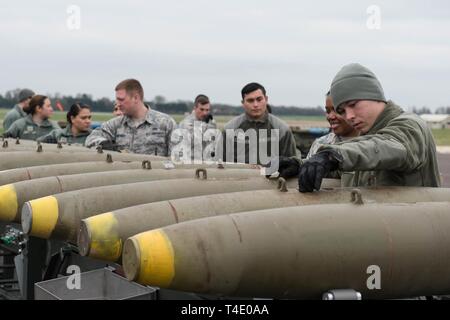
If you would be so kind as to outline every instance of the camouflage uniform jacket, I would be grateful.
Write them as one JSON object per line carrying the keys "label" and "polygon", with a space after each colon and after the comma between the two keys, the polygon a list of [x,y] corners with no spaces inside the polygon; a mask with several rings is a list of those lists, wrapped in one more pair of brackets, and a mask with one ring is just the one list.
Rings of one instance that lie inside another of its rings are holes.
{"label": "camouflage uniform jacket", "polygon": [[343,140],[340,136],[337,136],[333,131],[328,134],[320,137],[315,140],[314,141],[311,146],[307,156],[306,159],[308,159],[312,156],[317,153],[318,150],[322,145],[327,144],[334,144],[340,142],[344,141]]}
{"label": "camouflage uniform jacket", "polygon": [[[211,120],[207,123],[203,121],[197,120],[194,112],[193,112],[180,122],[178,126],[179,129],[186,129],[190,135],[190,139],[188,140],[184,138],[181,142],[182,143],[190,140],[191,155],[191,159],[195,159],[194,158],[203,160],[203,155],[207,154],[211,154],[215,149],[215,142],[213,139],[209,139],[209,134],[205,137],[205,132],[210,129],[215,130],[217,129],[217,125],[214,119]],[[194,143],[197,141],[202,141],[201,148],[198,146],[196,150],[194,147]],[[201,152],[201,156],[196,156],[193,151],[197,151]],[[182,156],[181,154],[178,156]]]}
{"label": "camouflage uniform jacket", "polygon": [[4,118],[3,123],[3,127],[5,131],[9,129],[9,128],[15,121],[20,119],[26,117],[27,115],[19,105],[15,105],[12,109],[7,112]]}
{"label": "camouflage uniform jacket", "polygon": [[[249,118],[245,113],[231,120],[225,125],[224,130],[217,144],[216,153],[217,158],[227,162],[240,162],[245,157],[245,163],[260,164],[267,164],[273,156],[283,156],[290,157],[299,155],[296,148],[295,139],[291,130],[284,121],[273,115],[268,113],[260,120],[254,120]],[[250,143],[252,137],[248,135],[249,129],[253,129],[256,134],[256,139],[257,143]],[[278,141],[278,154],[272,154],[272,148],[271,144]],[[278,130],[278,135],[272,138],[272,130]],[[237,134],[238,129],[242,130],[247,137]],[[265,147],[266,152],[261,152],[260,147]],[[232,131],[236,132],[234,136],[229,134]],[[267,159],[260,159],[262,155]],[[259,136],[262,132],[265,136]]]}
{"label": "camouflage uniform jacket", "polygon": [[[349,140],[349,138],[344,138],[335,134],[333,131],[328,134],[323,136],[316,139],[313,143],[307,156],[305,160],[307,160],[319,151],[317,150],[322,146],[326,144],[334,144]],[[343,172],[340,170],[336,170],[338,171],[333,171],[328,174],[327,178],[337,179],[341,179],[341,185],[344,186],[348,185],[353,178],[355,172]]]}
{"label": "camouflage uniform jacket", "polygon": [[145,119],[136,125],[129,117],[125,115],[113,118],[105,122],[99,127],[94,130],[87,138],[85,142],[85,147],[91,147],[99,145],[102,141],[110,141],[118,146],[118,149],[134,153],[145,154],[149,154],[163,156],[169,156],[171,152],[171,136],[172,132],[176,127],[176,123],[169,115],[153,110],[147,105],[148,111]]}
{"label": "camouflage uniform jacket", "polygon": [[406,113],[390,100],[367,134],[335,145],[324,145],[318,150],[334,150],[340,157],[340,169],[347,171],[356,171],[352,181],[348,186],[415,186],[440,187],[440,182],[435,143],[431,132],[424,120],[414,114]]}
{"label": "camouflage uniform jacket", "polygon": [[71,130],[71,125],[69,122],[64,129],[56,129],[52,131],[48,134],[37,139],[37,141],[45,143],[55,143],[55,144],[59,142],[63,144],[78,144],[83,145],[87,137],[92,131],[90,128],[88,131],[79,133],[77,136],[74,136]]}
{"label": "camouflage uniform jacket", "polygon": [[33,122],[32,115],[27,115],[26,117],[16,120],[4,134],[5,137],[10,137],[23,139],[30,140],[34,140],[49,133],[55,129],[61,129],[56,122],[46,119],[39,125]]}

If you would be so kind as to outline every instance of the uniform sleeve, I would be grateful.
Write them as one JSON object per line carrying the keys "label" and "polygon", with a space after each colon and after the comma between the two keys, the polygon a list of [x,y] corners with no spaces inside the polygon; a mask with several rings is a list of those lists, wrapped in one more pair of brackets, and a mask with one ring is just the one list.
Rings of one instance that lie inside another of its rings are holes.
{"label": "uniform sleeve", "polygon": [[8,130],[3,133],[3,136],[6,137],[16,138],[19,137],[20,139],[20,129],[16,122],[14,122],[9,128]]}
{"label": "uniform sleeve", "polygon": [[167,156],[171,157],[172,150],[174,146],[174,142],[172,140],[172,135],[173,131],[177,128],[177,125],[174,119],[170,117],[167,125],[167,133],[166,137],[167,151]]}
{"label": "uniform sleeve", "polygon": [[101,142],[105,141],[109,141],[114,142],[116,134],[117,128],[117,124],[120,124],[118,117],[105,122],[99,127],[93,130],[90,135],[86,139],[85,146],[90,148],[91,147],[98,146]]}
{"label": "uniform sleeve", "polygon": [[55,144],[58,143],[56,136],[57,130],[59,129],[54,129],[56,130],[53,130],[49,133],[46,135],[40,137],[36,139],[36,141],[44,143],[51,143]]}
{"label": "uniform sleeve", "polygon": [[4,119],[3,122],[3,127],[5,131],[9,129],[16,119],[15,117],[10,114],[7,114]]}
{"label": "uniform sleeve", "polygon": [[317,151],[321,145],[321,142],[320,144],[319,139],[315,139],[311,146],[309,151],[306,157],[306,159],[308,159],[313,156],[313,155],[317,153]]}
{"label": "uniform sleeve", "polygon": [[368,135],[353,139],[349,141],[334,145],[325,145],[318,150],[327,150],[331,149],[336,151],[342,156],[341,163],[341,168],[345,171],[360,171],[383,170],[403,171],[408,172],[416,169],[423,165],[426,161],[427,153],[427,145],[426,140],[427,134],[421,126],[415,121],[403,119],[394,119],[390,125],[373,135]]}

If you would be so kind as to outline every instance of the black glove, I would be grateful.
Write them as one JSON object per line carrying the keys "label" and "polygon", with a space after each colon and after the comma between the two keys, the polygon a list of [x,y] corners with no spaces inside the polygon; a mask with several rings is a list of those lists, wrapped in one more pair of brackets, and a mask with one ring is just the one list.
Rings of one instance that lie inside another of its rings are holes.
{"label": "black glove", "polygon": [[283,156],[278,157],[273,157],[266,167],[266,177],[270,177],[274,173],[278,171],[280,177],[287,179],[298,175],[300,164],[299,166],[299,162],[292,158],[290,158]]}
{"label": "black glove", "polygon": [[213,116],[211,114],[207,114],[204,118],[203,121],[207,123],[209,123],[209,121],[213,120]]}
{"label": "black glove", "polygon": [[99,146],[101,146],[102,150],[119,151],[120,151],[118,145],[115,143],[109,140],[105,140],[101,142],[100,141]]}
{"label": "black glove", "polygon": [[314,155],[309,159],[302,164],[299,171],[298,182],[299,180],[299,191],[303,193],[306,192],[312,192],[315,190],[320,190],[321,185],[323,178],[327,176],[330,171],[337,170],[339,166],[339,162],[338,160],[339,156],[335,151],[322,151]]}
{"label": "black glove", "polygon": [[285,179],[291,178],[298,175],[300,167],[300,163],[296,160],[292,158],[281,156],[279,158],[279,165],[278,172],[280,173],[280,177],[281,177]]}

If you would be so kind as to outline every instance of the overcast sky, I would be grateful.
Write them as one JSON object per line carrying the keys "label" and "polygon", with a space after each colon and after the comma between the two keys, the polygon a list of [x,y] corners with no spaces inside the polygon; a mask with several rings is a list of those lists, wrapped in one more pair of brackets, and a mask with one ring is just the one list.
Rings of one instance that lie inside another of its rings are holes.
{"label": "overcast sky", "polygon": [[[329,88],[332,78],[343,65],[352,62],[360,62],[374,71],[381,81],[387,97],[405,107],[426,105],[433,108],[450,104],[450,2],[443,0],[419,1],[336,1],[260,0],[256,1],[234,0],[145,1],[141,0],[113,1],[19,1],[0,0],[0,54],[1,60],[0,93],[19,87],[29,87],[40,93],[60,93],[64,94],[89,93],[97,97],[114,97],[114,86],[121,80],[132,77],[139,79],[144,87],[146,99],[150,100],[156,95],[163,95],[169,100],[192,100],[199,93],[205,93],[214,101],[239,105],[241,88],[248,82],[258,81],[266,87],[270,102],[275,105],[313,106],[323,105],[323,96]],[[75,5],[81,10],[78,21],[76,11],[67,12],[70,5]]]}

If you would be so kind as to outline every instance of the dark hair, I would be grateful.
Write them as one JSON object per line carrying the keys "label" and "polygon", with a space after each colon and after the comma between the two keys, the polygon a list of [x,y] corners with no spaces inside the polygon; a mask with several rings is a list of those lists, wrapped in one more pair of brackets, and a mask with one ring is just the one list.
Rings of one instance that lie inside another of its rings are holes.
{"label": "dark hair", "polygon": [[39,107],[43,107],[45,100],[49,97],[41,95],[40,95],[36,95],[32,97],[30,101],[29,106],[25,112],[27,112],[29,114],[33,115],[36,113],[36,109]]}
{"label": "dark hair", "polygon": [[194,106],[197,107],[198,103],[199,104],[203,105],[208,104],[210,103],[209,98],[205,95],[201,94],[196,97],[194,102]]}
{"label": "dark hair", "polygon": [[68,123],[72,124],[71,119],[71,117],[75,117],[80,113],[81,109],[87,109],[91,110],[91,107],[85,104],[79,103],[74,103],[70,108],[70,109],[67,113],[66,118]]}
{"label": "dark hair", "polygon": [[142,101],[144,100],[144,93],[143,88],[139,81],[135,79],[127,79],[122,81],[116,86],[115,91],[116,91],[124,89],[129,96],[135,92],[137,92]]}
{"label": "dark hair", "polygon": [[260,89],[264,95],[265,97],[266,95],[266,91],[264,87],[261,84],[257,83],[249,83],[242,88],[241,93],[242,99],[244,99],[245,95]]}

